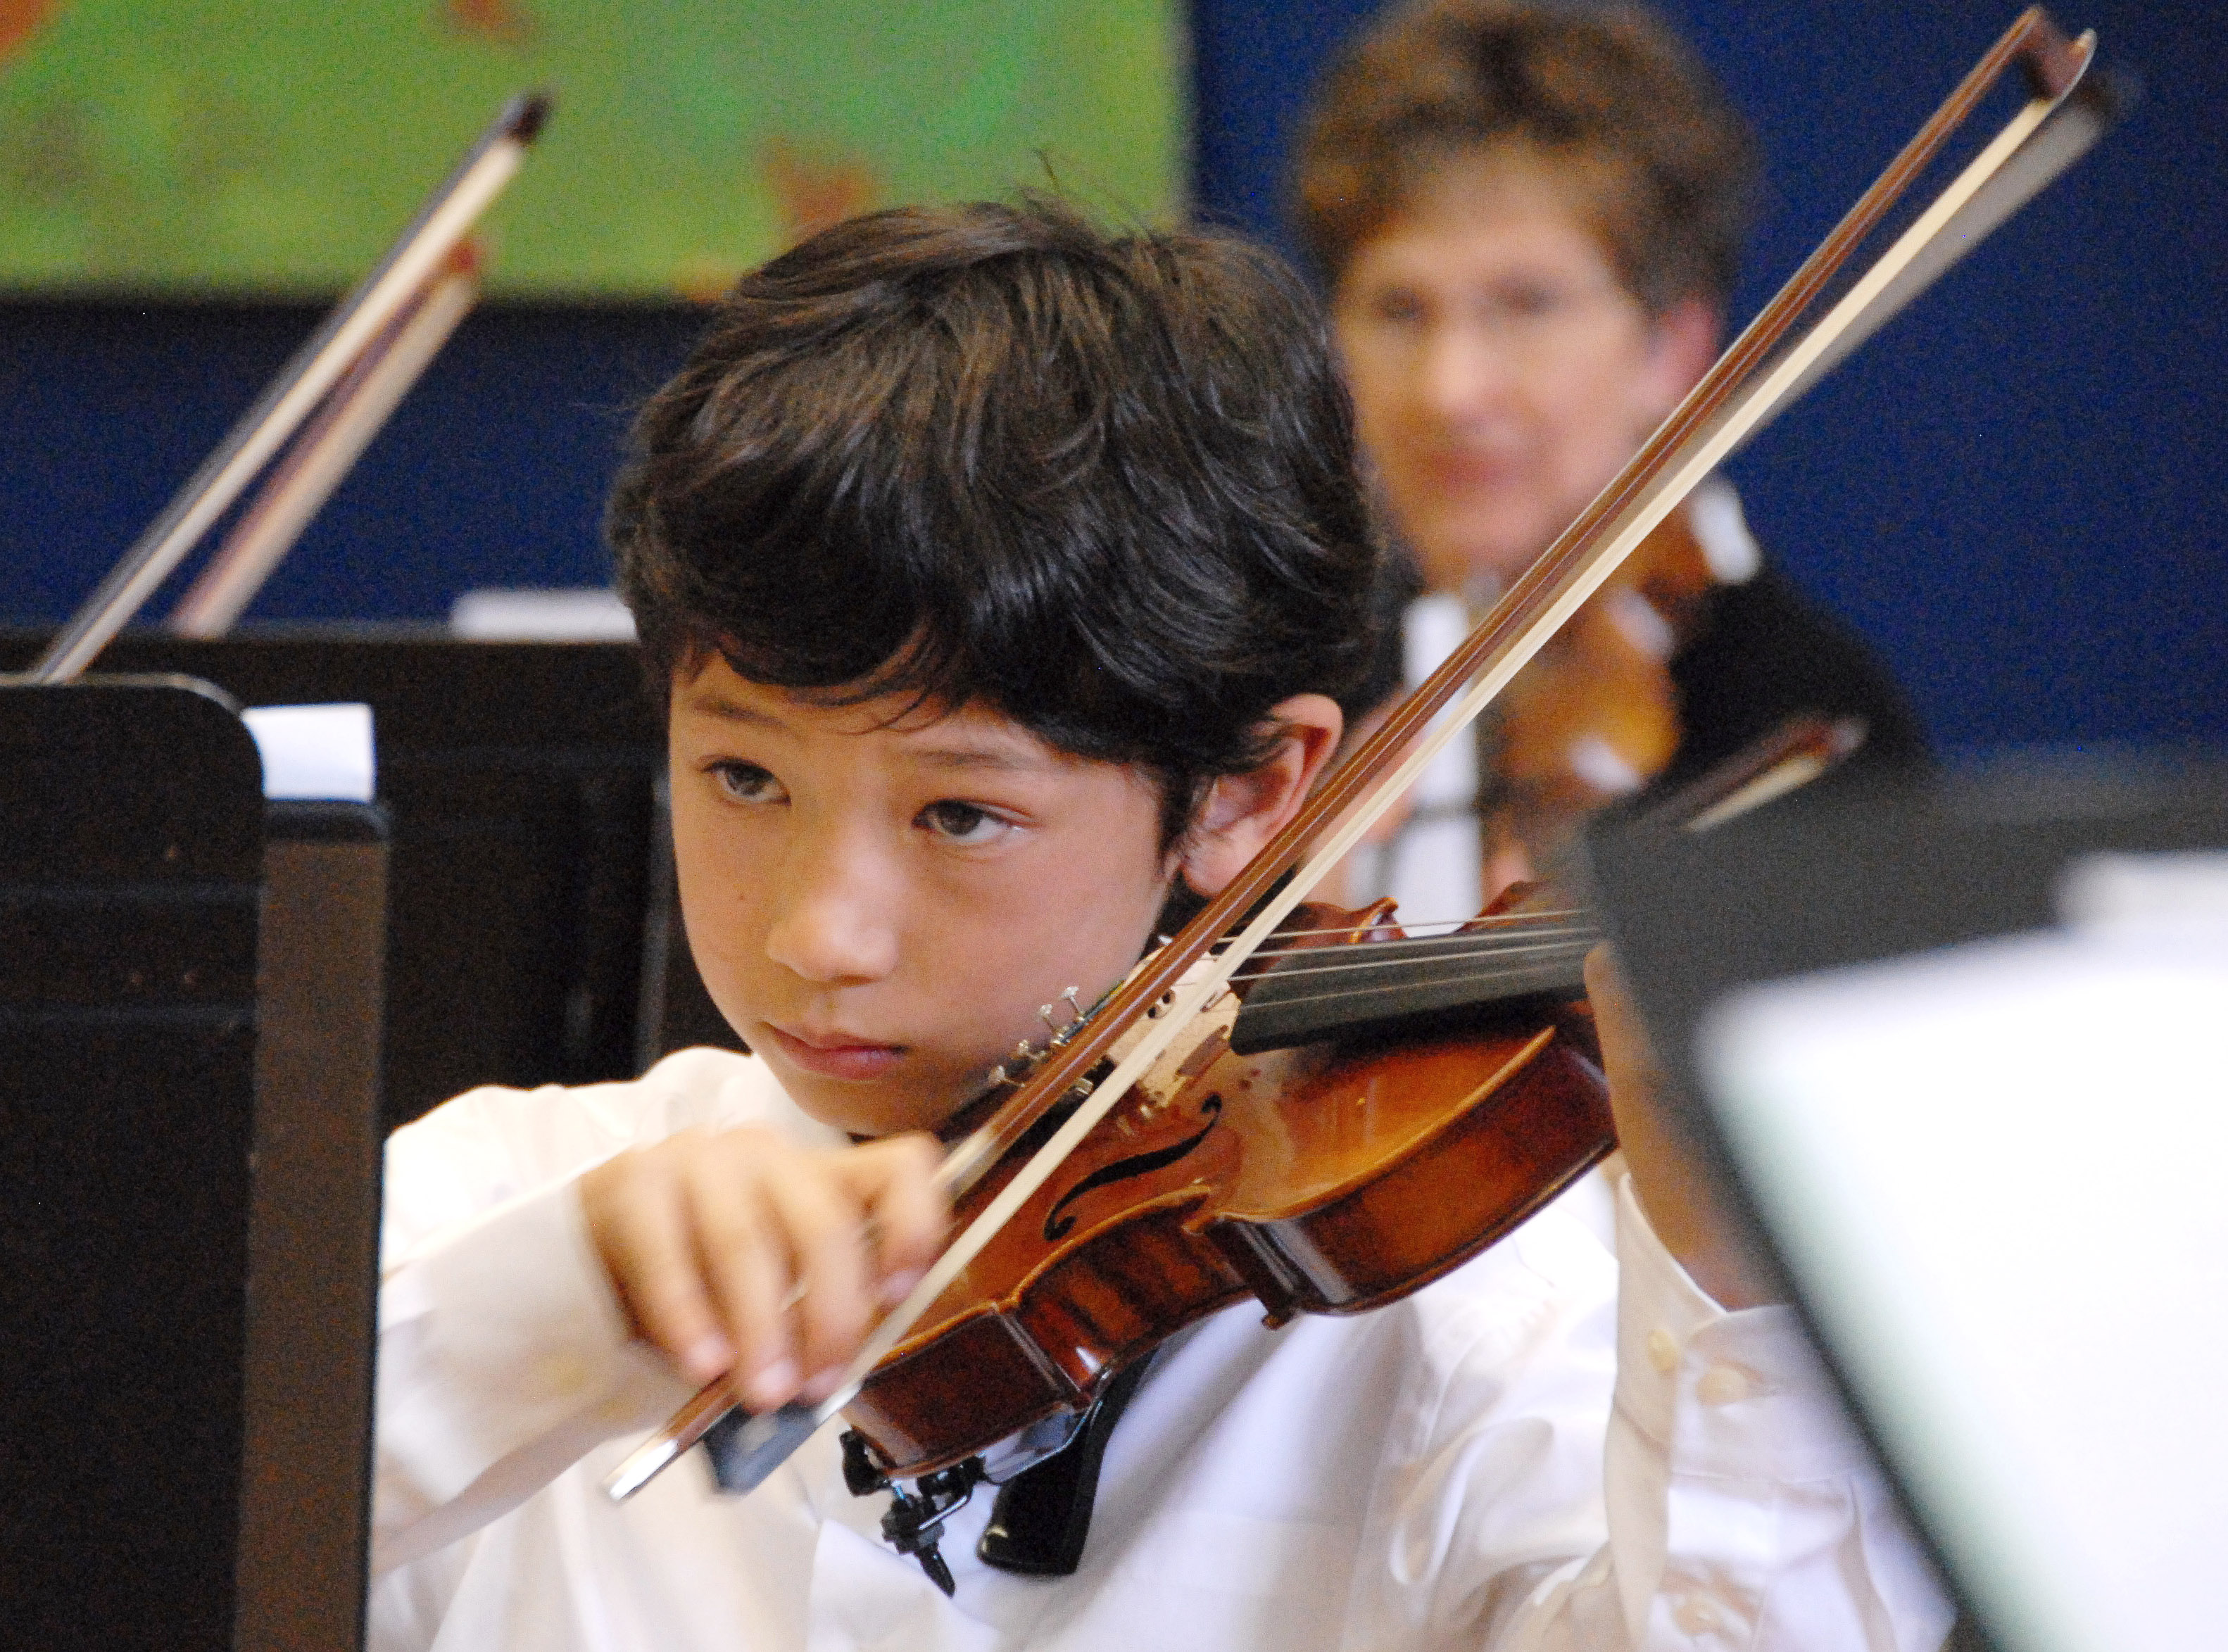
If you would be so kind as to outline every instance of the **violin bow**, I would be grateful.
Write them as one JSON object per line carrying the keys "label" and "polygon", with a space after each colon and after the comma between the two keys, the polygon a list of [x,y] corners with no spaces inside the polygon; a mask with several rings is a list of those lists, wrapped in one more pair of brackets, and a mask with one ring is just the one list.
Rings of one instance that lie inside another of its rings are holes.
{"label": "violin bow", "polygon": [[458,242],[426,287],[415,293],[347,369],[293,443],[269,472],[243,513],[163,623],[171,634],[205,639],[227,632],[478,300],[481,254],[476,236]]}
{"label": "violin bow", "polygon": [[[2068,41],[2039,6],[2022,14],[1623,470],[1510,588],[1466,640],[1328,776],[1307,805],[1176,937],[1149,956],[1092,1015],[1057,1034],[1018,1091],[942,1162],[937,1181],[956,1201],[1066,1098],[1082,1098],[1069,1116],[870,1335],[828,1399],[746,1417],[733,1443],[727,1478],[734,1489],[751,1489],[854,1398],[875,1367],[1171,1042],[1383,813],[1701,479],[2095,142],[2114,114],[2113,100],[2088,74],[2096,51],[2094,32]],[[2005,127],[1865,272],[1802,333],[1792,330],[1988,93],[2014,64],[2025,72],[2031,97]],[[708,1385],[604,1480],[606,1494],[623,1502],[739,1406],[723,1378]],[[1141,1018],[1152,1021],[1096,1085],[1089,1076]],[[1209,956],[1242,919],[1245,927]]]}
{"label": "violin bow", "polygon": [[[477,220],[515,175],[550,111],[547,96],[530,93],[510,100],[376,266],[305,343],[69,621],[23,679],[39,684],[73,681],[133,616],[356,363],[409,311],[425,315],[455,253]],[[451,305],[453,295],[443,295],[437,315]],[[410,334],[407,321],[395,342]]]}

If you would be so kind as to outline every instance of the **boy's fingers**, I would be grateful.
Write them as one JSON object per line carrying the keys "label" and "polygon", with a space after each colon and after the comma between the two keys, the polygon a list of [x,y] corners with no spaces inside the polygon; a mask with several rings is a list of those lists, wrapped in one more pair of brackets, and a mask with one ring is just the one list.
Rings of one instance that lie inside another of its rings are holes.
{"label": "boy's fingers", "polygon": [[942,1153],[932,1137],[916,1134],[889,1139],[856,1155],[848,1167],[858,1197],[873,1213],[875,1265],[886,1298],[900,1280],[906,1290],[939,1254],[951,1223],[950,1206],[932,1179]]}
{"label": "boy's fingers", "polygon": [[828,1154],[800,1151],[762,1131],[746,1130],[714,1135],[692,1131],[655,1148],[624,1155],[584,1176],[579,1194],[592,1239],[637,1331],[699,1382],[730,1373],[739,1399],[759,1412],[804,1393],[823,1398],[861,1342],[876,1312],[903,1296],[937,1254],[949,1221],[948,1209],[932,1177],[940,1156],[932,1140],[919,1135]]}
{"label": "boy's fingers", "polygon": [[825,1162],[796,1166],[800,1174],[769,1178],[762,1184],[804,1292],[796,1308],[801,1365],[808,1394],[823,1398],[834,1377],[863,1340],[870,1321],[867,1212],[843,1176]]}
{"label": "boy's fingers", "polygon": [[733,1365],[737,1352],[723,1329],[714,1304],[701,1286],[696,1255],[681,1190],[669,1177],[652,1167],[613,1162],[582,1182],[584,1216],[635,1329],[700,1381],[716,1377]]}
{"label": "boy's fingers", "polygon": [[720,1315],[738,1351],[733,1366],[739,1397],[754,1411],[768,1410],[784,1403],[797,1393],[801,1376],[784,1308],[789,1288],[788,1247],[773,1218],[744,1178],[723,1172],[718,1164],[701,1164],[690,1176],[695,1265],[708,1283]]}
{"label": "boy's fingers", "polygon": [[1632,1001],[1612,950],[1604,943],[1591,948],[1584,962],[1585,979],[1604,1048],[1604,1062],[1613,1083],[1628,1073],[1634,1082],[1653,1084],[1661,1079],[1653,1050]]}

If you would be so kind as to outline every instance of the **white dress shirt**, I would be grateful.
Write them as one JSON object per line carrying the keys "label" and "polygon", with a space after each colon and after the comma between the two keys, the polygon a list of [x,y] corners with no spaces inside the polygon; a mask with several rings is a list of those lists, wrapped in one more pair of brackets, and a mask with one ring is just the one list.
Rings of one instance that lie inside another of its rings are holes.
{"label": "white dress shirt", "polygon": [[1788,1309],[1721,1310],[1656,1242],[1627,1190],[1616,1198],[1615,1252],[1597,1178],[1466,1265],[1398,1304],[1351,1318],[1303,1318],[1272,1331],[1245,1305],[1209,1318],[1158,1362],[1112,1435],[1081,1567],[1065,1579],[1005,1574],[974,1557],[993,1489],[949,1521],[942,1549],[957,1580],[951,1599],[878,1537],[886,1497],[855,1498],[843,1487],[835,1429],[825,1429],[747,1498],[719,1495],[698,1453],[617,1507],[598,1482],[688,1391],[625,1327],[585,1232],[573,1181],[594,1162],[693,1125],[771,1124],[831,1145],[842,1139],[802,1115],[755,1059],[700,1049],[672,1055],[639,1081],[569,1090],[476,1090],[395,1135],[387,1153],[370,1646],[479,1652],[782,1652],[1203,1649],[1770,1648],[1921,1652],[1940,1642],[1950,1613],[1866,1453],[1851,1437]]}

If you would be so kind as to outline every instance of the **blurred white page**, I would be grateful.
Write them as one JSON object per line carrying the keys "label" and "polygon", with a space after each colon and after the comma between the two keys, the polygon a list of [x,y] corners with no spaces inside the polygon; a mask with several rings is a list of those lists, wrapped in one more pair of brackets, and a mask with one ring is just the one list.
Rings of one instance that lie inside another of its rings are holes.
{"label": "blurred white page", "polygon": [[614,592],[605,588],[483,588],[464,592],[452,604],[449,629],[459,638],[485,641],[632,641],[636,635],[632,616]]}
{"label": "blurred white page", "polygon": [[372,802],[376,787],[372,708],[359,702],[250,708],[241,717],[256,743],[262,760],[265,797],[270,799],[307,799]]}
{"label": "blurred white page", "polygon": [[2228,857],[2175,856],[2078,868],[2067,891],[2081,926],[1757,988],[1727,1001],[1706,1028],[1699,1057],[1714,1109],[1818,1324],[1965,1589],[2010,1652],[2091,1652],[2228,1645],[2219,1581],[2228,1566]]}

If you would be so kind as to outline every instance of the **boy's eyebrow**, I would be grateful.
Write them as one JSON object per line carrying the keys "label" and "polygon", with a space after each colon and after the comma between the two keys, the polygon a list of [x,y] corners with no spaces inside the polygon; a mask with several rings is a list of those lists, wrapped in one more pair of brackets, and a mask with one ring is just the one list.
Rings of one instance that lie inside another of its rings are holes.
{"label": "boy's eyebrow", "polygon": [[981,746],[966,746],[927,747],[912,752],[916,759],[932,767],[957,769],[989,769],[1009,772],[1040,772],[1050,765],[1042,755],[1025,750],[1005,749],[994,745]]}
{"label": "boy's eyebrow", "polygon": [[686,705],[688,710],[728,720],[774,727],[783,727],[781,720],[770,714],[729,700],[714,688],[704,688],[692,692]]}
{"label": "boy's eyebrow", "polygon": [[[1026,746],[1008,744],[993,738],[980,743],[921,746],[909,750],[912,759],[928,766],[953,770],[982,769],[1014,772],[1035,772],[1056,766],[1056,762]],[[779,716],[729,699],[713,687],[692,691],[686,709],[728,721],[775,729],[786,729],[788,726]]]}

